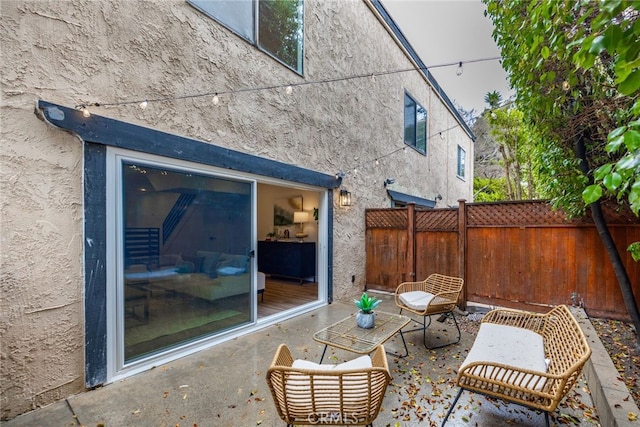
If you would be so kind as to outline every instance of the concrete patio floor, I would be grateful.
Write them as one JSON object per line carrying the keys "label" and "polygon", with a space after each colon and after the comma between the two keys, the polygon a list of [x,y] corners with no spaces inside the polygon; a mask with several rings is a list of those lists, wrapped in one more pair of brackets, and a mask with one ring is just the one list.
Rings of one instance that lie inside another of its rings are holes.
{"label": "concrete patio floor", "polygon": [[[286,343],[295,357],[318,361],[324,347],[312,340],[314,332],[351,314],[354,310],[352,299],[344,299],[325,307],[181,359],[103,387],[77,395],[2,423],[8,427],[27,426],[202,426],[285,426],[278,417],[265,378],[266,371],[279,344]],[[439,425],[457,391],[454,385],[456,371],[472,344],[474,336],[464,331],[460,343],[436,350],[425,350],[421,331],[405,334],[410,355],[403,359],[387,356],[393,379],[387,390],[382,410],[374,425],[389,426]],[[511,405],[464,392],[446,426],[544,426],[544,415],[519,406]],[[586,426],[600,425],[592,410],[594,403],[582,375],[580,381],[551,417],[552,425],[562,424]],[[334,363],[355,358],[354,353],[328,348],[324,363]],[[428,333],[453,333],[453,325],[434,322]],[[391,295],[376,295],[384,300],[379,310],[397,312]],[[398,335],[385,344],[388,351],[401,350],[402,343]]]}

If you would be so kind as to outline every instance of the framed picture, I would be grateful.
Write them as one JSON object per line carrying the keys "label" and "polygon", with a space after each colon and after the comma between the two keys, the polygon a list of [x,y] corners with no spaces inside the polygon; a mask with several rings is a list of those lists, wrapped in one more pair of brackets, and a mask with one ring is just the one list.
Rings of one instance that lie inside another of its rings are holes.
{"label": "framed picture", "polygon": [[274,226],[285,226],[294,224],[293,220],[294,212],[297,211],[301,211],[303,207],[303,200],[302,196],[296,196],[296,197],[277,199],[274,204]]}

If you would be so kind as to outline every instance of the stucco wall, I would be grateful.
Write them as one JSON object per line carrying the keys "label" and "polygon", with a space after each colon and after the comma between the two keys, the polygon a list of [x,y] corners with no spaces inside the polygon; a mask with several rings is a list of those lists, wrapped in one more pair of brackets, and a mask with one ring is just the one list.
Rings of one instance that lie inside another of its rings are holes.
{"label": "stucco wall", "polygon": [[[396,179],[392,189],[432,200],[439,192],[444,198],[437,206],[456,205],[459,198],[472,199],[472,142],[417,71],[295,87],[291,96],[280,90],[253,91],[220,96],[220,105],[213,106],[210,96],[181,99],[173,98],[202,93],[324,80],[408,68],[412,65],[364,1],[305,2],[305,74],[302,78],[187,4],[184,0],[130,1],[126,0],[2,1],[0,21],[2,101],[0,114],[2,139],[0,163],[2,207],[1,275],[0,280],[2,418],[7,418],[83,390],[84,379],[82,143],[74,136],[48,126],[33,113],[37,98],[69,106],[96,102],[107,104],[147,99],[166,99],[141,110],[135,104],[94,107],[91,112],[330,174],[345,170],[344,188],[352,192],[353,207],[334,209],[334,292],[337,299],[364,287],[364,208],[388,207],[390,203],[382,184],[388,176]],[[403,98],[405,89],[429,111],[429,136],[450,128],[443,136],[429,138],[427,157],[411,149],[388,155],[403,145]],[[467,181],[457,178],[455,172],[458,143],[467,151]]]}

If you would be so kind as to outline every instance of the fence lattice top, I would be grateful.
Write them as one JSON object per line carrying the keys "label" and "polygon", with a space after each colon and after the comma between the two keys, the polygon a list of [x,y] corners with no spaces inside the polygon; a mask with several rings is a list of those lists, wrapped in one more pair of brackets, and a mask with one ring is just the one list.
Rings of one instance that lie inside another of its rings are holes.
{"label": "fence lattice top", "polygon": [[[467,204],[467,226],[522,226],[575,225],[593,225],[590,209],[583,218],[568,219],[565,213],[560,209],[554,210],[548,201],[519,201],[515,202]],[[638,224],[640,220],[628,209],[622,208],[614,203],[603,203],[602,207],[607,223],[611,225]]]}
{"label": "fence lattice top", "polygon": [[367,209],[365,215],[366,227],[367,229],[376,228],[394,228],[407,229],[408,215],[407,209],[403,208],[398,209],[394,208],[392,209]]}
{"label": "fence lattice top", "polygon": [[[593,225],[590,209],[583,218],[568,219],[565,213],[560,209],[554,211],[548,201],[517,201],[518,202],[474,203],[466,205],[466,227],[491,226],[505,226],[520,227],[524,226],[575,225]],[[458,231],[458,208],[453,208],[441,209],[415,210],[415,223],[416,231]],[[365,215],[367,229],[406,229],[408,225],[408,208],[403,208],[367,209]],[[640,219],[627,208],[622,208],[614,203],[602,203],[602,209],[608,225],[619,225],[640,224]]]}

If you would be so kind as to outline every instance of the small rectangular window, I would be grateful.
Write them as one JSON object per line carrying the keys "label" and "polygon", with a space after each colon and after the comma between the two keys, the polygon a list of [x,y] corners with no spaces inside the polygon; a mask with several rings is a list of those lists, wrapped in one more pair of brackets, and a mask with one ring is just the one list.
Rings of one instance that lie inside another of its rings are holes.
{"label": "small rectangular window", "polygon": [[259,19],[258,26],[259,32],[258,45],[261,49],[270,54],[298,73],[302,73],[303,33],[303,0],[261,0],[258,5],[259,9]]}
{"label": "small rectangular window", "polygon": [[299,74],[303,74],[304,20],[304,0],[187,0],[190,4],[253,44]]}
{"label": "small rectangular window", "polygon": [[426,154],[427,134],[427,111],[410,96],[405,93],[404,117],[405,121],[404,125],[405,143],[413,147],[421,153]]}
{"label": "small rectangular window", "polygon": [[252,43],[255,43],[254,24],[254,0],[218,0],[214,1],[210,0],[188,0],[192,5],[207,15],[213,18],[239,35]]}
{"label": "small rectangular window", "polygon": [[465,177],[466,152],[462,147],[458,146],[458,152],[457,171],[457,175],[462,178],[466,178]]}

